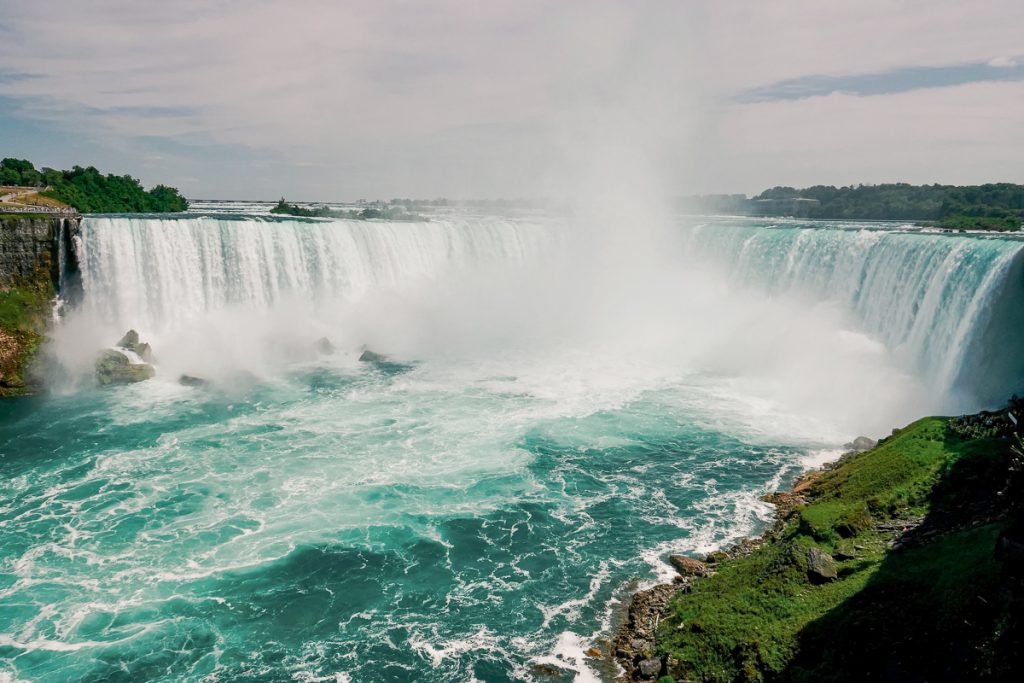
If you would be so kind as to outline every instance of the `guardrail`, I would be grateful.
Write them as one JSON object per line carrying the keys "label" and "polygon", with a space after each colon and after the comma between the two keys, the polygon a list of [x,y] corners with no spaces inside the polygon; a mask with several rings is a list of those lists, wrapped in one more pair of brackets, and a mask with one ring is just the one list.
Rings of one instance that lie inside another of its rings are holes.
{"label": "guardrail", "polygon": [[80,215],[78,211],[72,208],[45,207],[30,205],[22,205],[0,204],[0,213],[23,214],[32,214],[62,216],[75,216]]}

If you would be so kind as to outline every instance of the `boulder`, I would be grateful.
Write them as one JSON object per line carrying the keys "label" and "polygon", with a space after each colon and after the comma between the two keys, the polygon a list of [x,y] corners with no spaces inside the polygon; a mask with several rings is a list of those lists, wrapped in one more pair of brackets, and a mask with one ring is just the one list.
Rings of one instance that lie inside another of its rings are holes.
{"label": "boulder", "polygon": [[116,345],[117,347],[132,349],[139,343],[139,334],[133,329],[129,329]]}
{"label": "boulder", "polygon": [[318,352],[323,355],[332,355],[335,353],[335,349],[330,340],[327,337],[323,337],[315,342],[315,347]]}
{"label": "boulder", "polygon": [[153,360],[152,350],[149,344],[140,342],[138,333],[134,329],[130,329],[121,339],[116,345],[117,347],[129,350],[137,354],[144,362],[149,363]]}
{"label": "boulder", "polygon": [[380,354],[368,349],[364,349],[361,354],[358,360],[362,362],[386,362],[389,358],[382,354]]}
{"label": "boulder", "polygon": [[146,380],[155,376],[155,370],[152,365],[145,363],[131,363],[128,357],[123,353],[114,349],[108,349],[102,353],[95,363],[96,374],[99,384],[103,385],[132,383]]}
{"label": "boulder", "polygon": [[207,380],[202,378],[184,374],[183,374],[178,378],[178,383],[184,386],[201,387],[206,387],[211,383]]}
{"label": "boulder", "polygon": [[833,557],[827,553],[816,547],[811,547],[807,552],[807,570],[808,578],[814,583],[824,583],[836,580],[838,578],[837,569]]}
{"label": "boulder", "polygon": [[661,671],[662,665],[661,661],[657,659],[645,659],[640,661],[637,667],[641,676],[647,678],[653,678]]}
{"label": "boulder", "polygon": [[671,565],[676,569],[678,573],[684,576],[703,576],[708,573],[708,569],[704,562],[682,555],[671,555],[668,559]]}

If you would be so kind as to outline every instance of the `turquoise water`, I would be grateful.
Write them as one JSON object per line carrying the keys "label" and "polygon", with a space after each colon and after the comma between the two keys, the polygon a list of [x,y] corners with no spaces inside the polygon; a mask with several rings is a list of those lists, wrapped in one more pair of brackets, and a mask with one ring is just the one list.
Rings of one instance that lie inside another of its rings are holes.
{"label": "turquoise water", "polygon": [[461,388],[423,368],[393,374],[373,367],[351,372],[310,366],[273,382],[237,388],[229,395],[172,387],[139,387],[0,403],[0,439],[5,475],[1,483],[0,665],[17,679],[49,681],[84,680],[528,680],[537,657],[583,671],[580,649],[609,627],[611,604],[631,577],[653,577],[649,562],[670,549],[708,549],[755,528],[768,512],[755,496],[798,471],[801,451],[790,446],[742,441],[694,415],[680,388],[644,393],[620,407],[568,416],[550,402],[516,393],[513,380],[490,377]]}
{"label": "turquoise water", "polygon": [[[982,341],[1018,282],[1018,242],[925,235],[725,222],[683,229],[668,259],[634,264],[622,253],[564,260],[572,236],[549,223],[466,219],[425,225],[274,222],[204,218],[163,219],[88,219],[80,245],[84,298],[56,331],[51,352],[60,371],[49,395],[0,403],[0,680],[65,681],[535,681],[539,665],[556,666],[568,681],[605,677],[582,653],[612,628],[617,607],[637,584],[669,576],[664,557],[673,552],[703,553],[760,530],[772,511],[758,500],[863,431],[876,436],[905,419],[965,400],[958,390],[965,340]],[[87,382],[91,357],[133,325],[157,352],[157,378],[135,386],[97,389]],[[394,363],[358,362],[363,343],[394,355]],[[208,388],[178,386],[181,371],[208,377]],[[338,352],[318,356],[313,341],[328,335]],[[977,384],[997,387],[1000,375]]]}

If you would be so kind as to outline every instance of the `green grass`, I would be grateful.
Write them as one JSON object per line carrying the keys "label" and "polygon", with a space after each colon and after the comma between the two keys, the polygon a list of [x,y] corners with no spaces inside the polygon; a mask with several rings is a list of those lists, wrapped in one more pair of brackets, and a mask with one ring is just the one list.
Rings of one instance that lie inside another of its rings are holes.
{"label": "green grass", "polygon": [[[936,659],[926,655],[936,643],[968,642],[970,634],[992,632],[994,615],[979,608],[986,595],[997,604],[993,550],[1000,523],[948,534],[917,548],[898,552],[889,551],[888,537],[874,528],[877,522],[916,515],[965,514],[992,499],[1006,477],[1007,443],[993,439],[963,440],[947,432],[945,418],[926,418],[913,423],[872,450],[847,458],[820,478],[809,489],[810,504],[798,509],[779,536],[750,555],[723,562],[714,576],[696,581],[691,592],[676,597],[659,629],[659,648],[669,658],[669,670],[676,678],[697,681],[841,680],[850,672],[899,668],[909,661],[926,668]],[[840,579],[819,586],[808,582],[805,551],[813,544],[832,554],[839,545],[854,558],[836,562]],[[909,643],[896,662],[889,661],[887,641]],[[984,669],[977,647],[967,658],[971,671]],[[975,619],[973,630],[964,627],[965,620]]]}

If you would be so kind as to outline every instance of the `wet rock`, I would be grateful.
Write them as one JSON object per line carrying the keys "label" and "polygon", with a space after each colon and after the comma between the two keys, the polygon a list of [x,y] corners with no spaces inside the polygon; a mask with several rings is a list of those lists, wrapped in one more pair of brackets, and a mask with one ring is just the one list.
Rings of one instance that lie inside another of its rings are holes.
{"label": "wet rock", "polygon": [[155,376],[155,368],[147,363],[131,363],[128,357],[123,353],[114,349],[108,349],[102,353],[95,363],[96,376],[99,384],[103,385],[132,383],[146,380]]}
{"label": "wet rock", "polygon": [[683,555],[671,555],[668,559],[670,563],[677,571],[681,576],[704,576],[708,574],[708,568],[703,562]]}
{"label": "wet rock", "polygon": [[148,343],[141,342],[138,334],[134,329],[130,329],[121,339],[116,345],[117,347],[129,350],[138,355],[144,362],[149,363],[153,361],[153,356],[151,348]]}
{"label": "wet rock", "polygon": [[837,579],[837,571],[834,559],[827,553],[816,547],[812,547],[807,552],[807,570],[808,578],[814,583],[825,583]]}
{"label": "wet rock", "polygon": [[210,385],[210,381],[199,377],[183,374],[178,378],[178,383],[184,386],[201,387],[206,387]]}
{"label": "wet rock", "polygon": [[362,362],[386,362],[389,358],[382,354],[380,354],[368,349],[364,349],[361,354],[358,360]]}
{"label": "wet rock", "polygon": [[318,352],[323,355],[333,355],[335,352],[335,348],[331,342],[327,337],[323,337],[315,342],[315,347]]}
{"label": "wet rock", "polygon": [[125,334],[117,343],[116,346],[123,348],[133,349],[135,345],[139,344],[140,339],[138,333],[134,329],[130,329]]}
{"label": "wet rock", "polygon": [[596,647],[592,647],[587,650],[585,654],[589,657],[594,658],[599,658],[603,656],[602,651]]}

